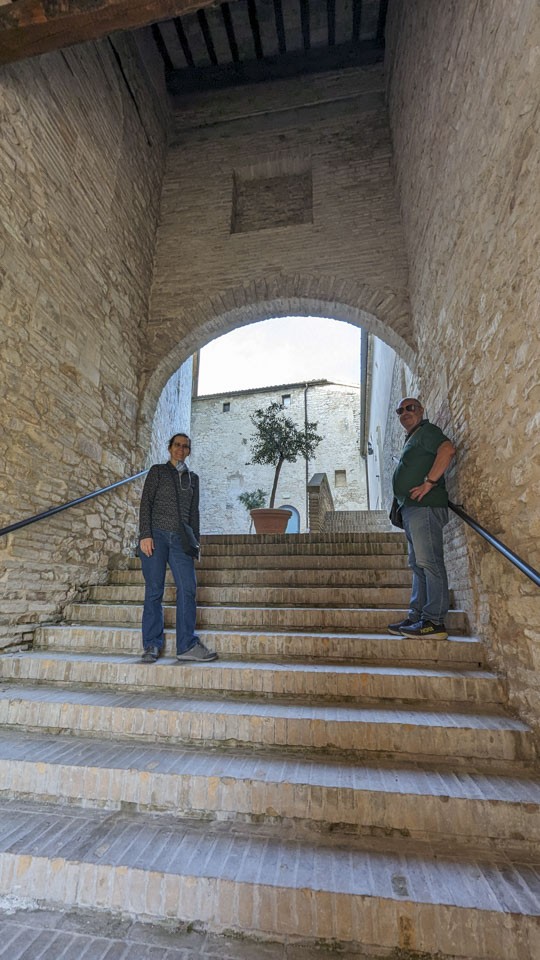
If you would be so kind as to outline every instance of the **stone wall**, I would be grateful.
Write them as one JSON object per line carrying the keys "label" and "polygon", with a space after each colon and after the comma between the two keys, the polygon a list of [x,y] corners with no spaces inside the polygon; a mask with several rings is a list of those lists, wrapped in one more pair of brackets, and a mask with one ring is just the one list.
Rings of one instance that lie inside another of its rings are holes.
{"label": "stone wall", "polygon": [[[239,494],[261,488],[266,492],[268,505],[275,469],[270,465],[248,464],[250,457],[250,438],[254,430],[249,418],[254,411],[289,396],[290,403],[285,412],[302,428],[305,421],[303,384],[290,384],[228,394],[194,398],[192,405],[192,427],[193,449],[189,464],[200,475],[201,491],[201,533],[247,533],[249,526],[249,515],[237,499]],[[306,479],[306,462],[301,458],[295,463],[284,463],[280,475],[275,506],[291,505],[300,513],[300,531],[306,531],[306,481],[318,472],[327,474],[335,510],[362,509],[367,505],[365,468],[359,453],[359,387],[318,381],[309,385],[307,393],[307,418],[318,423],[317,431],[323,438],[309,464]],[[222,409],[228,404],[229,410]]]}
{"label": "stone wall", "polygon": [[369,506],[371,510],[385,510],[388,515],[392,497],[388,498],[388,488],[385,482],[387,471],[385,463],[386,435],[389,425],[393,385],[396,366],[401,364],[392,348],[375,337],[372,337],[368,361],[371,370],[368,379],[370,386],[368,402],[368,418],[367,429],[368,443],[366,452],[367,478],[369,489]]}
{"label": "stone wall", "polygon": [[[2,343],[0,374],[2,385],[0,452],[2,495],[0,525],[13,522],[123,478],[142,466],[136,436],[141,328],[146,319],[166,138],[165,98],[159,94],[159,73],[141,65],[136,35],[126,35],[38,57],[0,71],[1,168],[0,201],[2,212],[0,315]],[[0,539],[1,645],[19,640],[38,621],[54,618],[78,586],[103,577],[109,556],[121,550],[125,535],[133,534],[132,502],[138,493],[125,488]]]}
{"label": "stone wall", "polygon": [[407,266],[393,184],[390,140],[384,97],[384,78],[380,65],[177,98],[174,111],[174,126],[164,182],[150,320],[145,351],[146,377],[150,398],[141,423],[147,429],[153,405],[167,379],[190,354],[209,341],[243,324],[273,316],[302,315],[327,316],[359,323],[390,341],[398,352],[412,356],[407,285]]}
{"label": "stone wall", "polygon": [[191,411],[191,400],[193,377],[193,359],[190,357],[169,380],[165,386],[160,397],[153,420],[151,445],[146,464],[148,466],[157,462],[163,462],[168,459],[168,443],[174,433],[183,432],[190,435]]}
{"label": "stone wall", "polygon": [[[450,488],[453,499],[535,567],[540,569],[540,379],[540,323],[538,295],[540,211],[540,113],[537,106],[540,83],[540,8],[536,0],[490,0],[478,5],[454,0],[438,5],[428,0],[412,0],[405,4],[391,3],[387,35],[388,100],[395,155],[395,168],[409,260],[411,305],[418,346],[419,389],[435,421],[453,437],[459,452]],[[508,675],[510,702],[522,716],[540,727],[540,591],[484,541],[459,525],[457,550],[466,549],[472,572],[471,614],[475,628],[489,646],[493,665]]]}

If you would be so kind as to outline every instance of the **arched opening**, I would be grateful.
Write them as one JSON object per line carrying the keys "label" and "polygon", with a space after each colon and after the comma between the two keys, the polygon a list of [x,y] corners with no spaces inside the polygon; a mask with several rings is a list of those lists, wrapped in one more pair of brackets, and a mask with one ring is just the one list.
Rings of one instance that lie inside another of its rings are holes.
{"label": "arched opening", "polygon": [[210,341],[239,327],[268,319],[289,316],[324,317],[353,324],[376,336],[390,347],[414,371],[416,362],[415,346],[408,305],[389,288],[375,289],[359,283],[339,281],[332,277],[290,276],[278,274],[233,289],[224,289],[220,296],[197,302],[176,318],[169,318],[152,328],[152,339],[148,342],[146,368],[143,372],[137,432],[140,449],[147,455],[150,448],[152,424],[157,403],[166,384],[184,362]]}
{"label": "arched opening", "polygon": [[[358,310],[354,322],[306,316],[306,307],[296,322],[304,324],[300,339],[293,338],[293,317],[252,320],[250,331],[242,330],[246,323],[238,323],[236,329],[209,342],[223,351],[226,341],[235,341],[236,347],[215,366],[215,381],[205,376],[204,354],[211,349],[208,343],[197,356],[195,373],[190,359],[174,372],[159,397],[153,420],[149,459],[151,463],[165,459],[166,441],[174,430],[182,429],[191,434],[194,446],[190,464],[201,477],[201,492],[206,504],[201,519],[203,533],[247,533],[249,523],[241,497],[262,491],[268,503],[273,477],[273,467],[252,464],[249,455],[253,429],[250,419],[255,411],[276,402],[296,423],[315,422],[323,441],[311,459],[284,465],[275,504],[295,503],[295,529],[302,533],[309,530],[308,482],[314,474],[326,474],[332,498],[331,509],[340,512],[339,524],[345,523],[344,513],[350,513],[350,524],[359,523],[358,515],[369,509],[384,509],[389,494],[391,470],[387,468],[391,458],[384,444],[392,390],[401,389],[404,378],[411,382],[411,371],[393,349],[361,327],[364,314]],[[257,379],[252,373],[256,353],[247,357],[238,343],[272,325],[280,327],[273,342],[279,357],[274,367],[267,346],[258,347],[264,363]],[[321,339],[317,324],[327,324],[318,367],[304,367],[308,341]],[[336,350],[339,330],[355,337],[355,348],[346,344]],[[371,457],[373,434],[378,436],[379,459],[374,470]],[[342,366],[327,366],[333,350]],[[298,353],[300,364],[295,367],[286,361]],[[228,373],[228,379],[216,379],[222,369]],[[240,360],[236,364],[235,350],[241,352]],[[288,351],[279,350],[285,340]],[[351,366],[350,354],[356,352]]]}
{"label": "arched opening", "polygon": [[284,504],[280,504],[280,509],[285,509],[290,510],[292,514],[287,524],[285,532],[290,534],[299,533],[300,531],[300,515],[297,509],[291,504],[288,503]]}

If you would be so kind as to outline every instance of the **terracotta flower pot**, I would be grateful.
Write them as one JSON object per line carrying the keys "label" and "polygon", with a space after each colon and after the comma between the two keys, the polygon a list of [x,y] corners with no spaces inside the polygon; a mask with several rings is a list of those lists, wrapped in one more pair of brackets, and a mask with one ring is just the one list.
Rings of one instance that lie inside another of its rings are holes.
{"label": "terracotta flower pot", "polygon": [[285,533],[286,527],[290,517],[292,516],[292,511],[286,509],[272,508],[259,508],[249,511],[255,527],[256,534],[277,533]]}

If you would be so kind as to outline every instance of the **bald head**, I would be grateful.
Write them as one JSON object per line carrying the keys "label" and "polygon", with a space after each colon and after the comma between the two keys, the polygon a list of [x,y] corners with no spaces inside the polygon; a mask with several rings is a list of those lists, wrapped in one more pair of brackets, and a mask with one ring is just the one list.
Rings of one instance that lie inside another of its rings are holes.
{"label": "bald head", "polygon": [[396,412],[399,416],[400,422],[406,432],[410,433],[424,417],[424,409],[418,399],[413,397],[406,397],[401,400]]}

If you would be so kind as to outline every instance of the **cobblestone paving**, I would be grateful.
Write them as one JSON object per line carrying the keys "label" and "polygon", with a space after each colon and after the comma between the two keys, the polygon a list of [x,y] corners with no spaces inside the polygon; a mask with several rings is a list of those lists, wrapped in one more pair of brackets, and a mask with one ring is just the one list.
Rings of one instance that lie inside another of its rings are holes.
{"label": "cobblestone paving", "polygon": [[17,903],[0,897],[0,958],[12,960],[339,960],[377,960],[371,956],[346,949],[330,950],[312,945],[270,943],[222,936],[193,930],[181,924],[175,927],[139,922],[96,911],[17,908]]}

